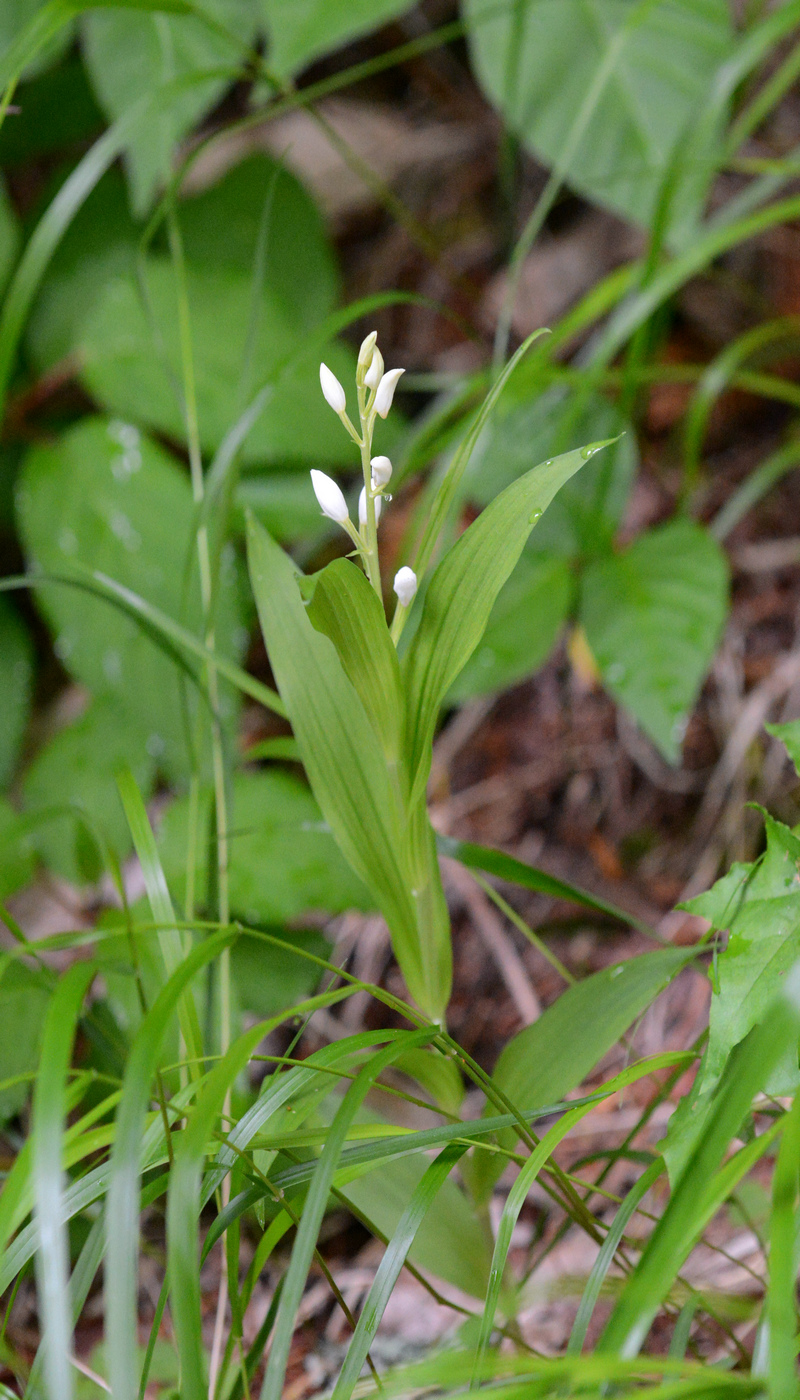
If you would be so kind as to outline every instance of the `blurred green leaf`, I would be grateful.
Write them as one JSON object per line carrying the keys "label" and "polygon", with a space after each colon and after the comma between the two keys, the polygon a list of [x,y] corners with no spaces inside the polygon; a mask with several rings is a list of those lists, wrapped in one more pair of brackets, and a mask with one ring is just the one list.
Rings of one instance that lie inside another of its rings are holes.
{"label": "blurred green leaf", "polygon": [[526,550],[496,600],[481,640],[449,692],[449,698],[458,703],[477,695],[487,694],[509,687],[542,665],[550,653],[569,614],[574,588],[571,570],[565,560],[535,554]]}
{"label": "blurred green leaf", "polygon": [[103,125],[103,117],[90,91],[84,66],[76,52],[58,66],[19,85],[15,93],[14,102],[21,110],[5,120],[0,128],[0,166],[7,169],[24,164],[45,153],[59,151],[89,140],[99,133]]}
{"label": "blurred green leaf", "polygon": [[[166,258],[149,258],[145,274],[147,306],[143,305],[136,279],[120,278],[107,283],[83,325],[77,349],[82,366],[82,377],[91,394],[110,411],[160,430],[181,442],[187,436],[182,405],[177,287],[172,265]],[[245,407],[241,397],[248,357],[256,368],[256,388],[261,385],[285,358],[302,347],[302,327],[266,285],[258,312],[254,338],[249,334],[253,321],[252,278],[232,266],[186,266],[201,442],[209,453],[218,447]],[[286,465],[318,461],[354,465],[353,445],[323,398],[319,386],[319,351],[313,345],[299,368],[282,378],[242,446],[242,461]],[[341,344],[330,344],[325,350],[326,361],[342,381],[353,379],[353,355]]]}
{"label": "blurred green leaf", "polygon": [[[32,840],[44,864],[67,879],[82,884],[89,872],[79,844],[87,838],[94,843],[93,831],[108,843],[121,863],[131,850],[131,837],[116,788],[115,771],[123,761],[134,770],[139,787],[149,795],[155,776],[156,762],[147,749],[148,731],[138,728],[129,711],[113,696],[101,695],[91,703],[83,715],[74,723],[59,731],[35,757],[23,781],[23,797],[27,811],[39,813],[50,807],[80,809],[72,812],[64,810],[35,829]],[[78,812],[84,812],[89,820],[85,827]]]}
{"label": "blurred green leaf", "polygon": [[27,722],[32,690],[33,672],[33,648],[27,629],[15,608],[6,599],[0,599],[0,791],[8,785],[14,774]]}
{"label": "blurred green leaf", "polygon": [[328,957],[331,946],[318,931],[276,928],[271,931],[286,945],[281,948],[245,934],[241,935],[232,949],[232,972],[240,1004],[244,1009],[262,1017],[267,1017],[295,1004],[311,994],[320,980],[323,969],[292,951],[292,946],[321,958]]}
{"label": "blurred green leaf", "polygon": [[[188,476],[166,452],[146,438],[130,422],[85,419],[51,446],[34,448],[25,463],[17,493],[18,522],[31,566],[47,570],[100,570],[196,630],[201,626],[193,540],[194,513]],[[183,775],[189,766],[179,680],[176,669],[139,627],[103,602],[77,589],[53,587],[43,590],[38,600],[55,633],[55,651],[68,670],[96,694],[112,694],[140,731],[145,729],[148,752],[169,775]],[[221,572],[217,625],[220,652],[236,657],[247,640],[239,621],[238,576],[233,559],[227,557]],[[235,713],[232,692],[224,685],[220,697],[228,723]],[[184,560],[193,562],[187,609],[184,604]]]}
{"label": "blurred green leaf", "polygon": [[[728,930],[728,944],[718,955],[713,973],[708,1047],[690,1093],[682,1100],[669,1125],[664,1153],[674,1183],[700,1137],[711,1107],[713,1096],[734,1047],[759,1023],[783,985],[787,973],[800,956],[800,840],[786,826],[766,816],[767,847],[761,859],[750,865],[736,864],[711,890],[687,902],[685,909],[709,920],[715,929]],[[793,1045],[775,1068],[770,1090],[783,1095],[794,1092],[799,1082],[797,1046]]]}
{"label": "blurred green leaf", "polygon": [[35,865],[32,841],[25,825],[17,812],[6,799],[0,797],[0,902],[5,901],[8,896],[32,880]]}
{"label": "blurred green leaf", "polygon": [[679,519],[642,534],[623,554],[589,565],[582,580],[580,617],[607,690],[628,709],[670,763],[678,763],[686,724],[715,651],[728,612],[728,567],[724,553],[707,531],[690,520]]}
{"label": "blurred green leaf", "polygon": [[259,0],[260,8],[268,26],[270,71],[285,79],[307,67],[311,61],[380,26],[411,8],[410,0]]}
{"label": "blurred green leaf", "polygon": [[[524,1028],[508,1042],[500,1055],[492,1076],[493,1083],[517,1109],[526,1110],[557,1102],[582,1081],[635,1020],[694,955],[692,949],[670,948],[634,957],[592,975],[568,988],[534,1023]],[[502,1170],[503,1162],[480,1153],[473,1164],[474,1185],[481,1195],[486,1195]],[[512,1144],[514,1134],[509,1132],[503,1136]]]}
{"label": "blurred green leaf", "polygon": [[104,285],[115,276],[133,271],[139,232],[129,212],[122,174],[117,168],[112,168],[102,177],[81,206],[54,252],[33,307],[25,335],[25,348],[37,371],[44,372],[68,355],[75,346],[80,326],[100,296]]}
{"label": "blurred green leaf", "polygon": [[534,367],[532,381],[524,361],[504,392],[473,453],[465,481],[465,494],[482,505],[488,504],[496,494],[539,462],[590,442],[618,437],[597,460],[588,463],[577,478],[564,484],[534,533],[527,552],[591,558],[607,550],[623,514],[638,464],[636,434],[614,404],[599,394],[583,395],[557,384],[542,391]]}
{"label": "blurred green leaf", "polygon": [[[588,115],[566,173],[567,184],[588,197],[649,228],[673,148],[708,95],[716,71],[731,52],[734,32],[728,0],[592,0],[525,0],[520,4],[496,5],[495,0],[467,0],[466,13],[474,68],[488,96],[532,152],[548,165],[557,166],[574,133],[579,113]],[[677,195],[677,208],[699,198],[691,168],[683,172],[687,192]],[[693,151],[694,162],[707,153]]]}
{"label": "blurred green leaf", "polygon": [[[10,48],[13,40],[20,36],[42,7],[44,0],[3,0],[0,10],[0,55]],[[33,76],[45,70],[61,56],[72,41],[74,30],[74,22],[68,22],[56,35],[47,41],[38,53],[35,59],[26,70],[26,76]]]}
{"label": "blurred green leaf", "polygon": [[764,727],[769,734],[779,739],[785,746],[796,770],[800,773],[800,719],[783,723],[766,723]]}
{"label": "blurred green leaf", "polygon": [[185,256],[190,264],[230,267],[250,276],[256,259],[262,225],[264,229],[264,273],[268,286],[286,322],[297,327],[314,327],[333,310],[341,293],[339,272],[322,216],[312,196],[287,168],[264,153],[253,154],[232,168],[211,188],[182,200],[179,213]]}
{"label": "blurred green leaf", "polygon": [[[448,1178],[440,1190],[430,1211],[421,1224],[409,1252],[411,1262],[475,1297],[482,1297],[486,1289],[490,1260],[486,1236],[467,1197],[454,1180]],[[378,1169],[345,1186],[342,1193],[388,1237],[393,1235],[413,1193],[425,1172],[428,1161],[421,1155],[380,1162]]]}
{"label": "blurred green leaf", "polygon": [[318,535],[325,524],[307,475],[294,472],[289,474],[266,473],[244,477],[237,485],[235,501],[242,530],[247,510],[251,511],[254,517],[281,543],[303,537]]}
{"label": "blurred green leaf", "polygon": [[51,995],[51,986],[45,974],[17,961],[8,964],[0,980],[0,1080],[11,1079],[19,1075],[31,1075],[29,1080],[0,1089],[0,1119],[4,1122],[20,1111],[29,1097],[38,1063],[44,1021]]}
{"label": "blurred green leaf", "polygon": [[0,293],[4,290],[13,267],[20,241],[20,231],[16,215],[9,199],[5,183],[0,176]]}
{"label": "blurred green leaf", "polygon": [[[318,804],[305,784],[286,772],[271,770],[236,774],[232,780],[230,812],[230,900],[233,913],[252,925],[269,925],[297,919],[315,909],[336,914],[347,908],[371,909],[372,903],[365,887],[346,863],[324,822]],[[177,902],[185,899],[186,857],[188,834],[188,799],[179,799],[166,810],[159,832],[159,846],[168,882]],[[208,833],[210,818],[210,793],[201,802],[200,837],[196,860],[196,888],[202,898],[208,879]]]}
{"label": "blurred green leaf", "polygon": [[[159,184],[169,175],[174,146],[216,102],[239,71],[244,52],[254,36],[258,16],[251,0],[204,0],[203,8],[213,23],[194,16],[138,13],[127,9],[95,11],[83,17],[82,26],[84,59],[99,102],[111,121],[117,118],[146,93],[154,93],[169,82],[178,84],[171,100],[137,132],[125,155],[133,210],[140,215],[145,213]],[[222,25],[232,37],[219,32]]]}

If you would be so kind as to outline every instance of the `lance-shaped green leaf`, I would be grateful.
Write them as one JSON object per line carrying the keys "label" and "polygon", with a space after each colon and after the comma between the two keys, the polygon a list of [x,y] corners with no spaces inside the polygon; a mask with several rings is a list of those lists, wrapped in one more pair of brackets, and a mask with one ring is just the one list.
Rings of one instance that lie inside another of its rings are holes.
{"label": "lance-shaped green leaf", "polygon": [[607,442],[601,442],[561,455],[536,467],[507,487],[462,535],[437,566],[427,591],[420,624],[404,661],[407,699],[407,738],[413,794],[423,789],[429,772],[431,744],[440,705],[481,638],[496,598],[520,557],[530,532],[561,486]]}
{"label": "lance-shaped green leaf", "polygon": [[309,580],[313,590],[307,609],[312,626],[333,642],[345,673],[360,697],[388,761],[398,764],[400,756],[404,704],[400,669],[396,650],[390,637],[381,603],[361,569],[347,560],[337,559]]}
{"label": "lance-shaped green leaf", "polygon": [[307,615],[291,560],[261,527],[251,520],[248,529],[249,568],[259,617],[279,690],[292,722],[306,771],[323,813],[343,853],[373,893],[389,925],[397,958],[413,997],[427,1014],[439,1019],[449,994],[449,985],[436,984],[425,972],[415,908],[403,864],[403,830],[395,792],[378,738],[357,691],[345,673],[332,642],[313,627]]}

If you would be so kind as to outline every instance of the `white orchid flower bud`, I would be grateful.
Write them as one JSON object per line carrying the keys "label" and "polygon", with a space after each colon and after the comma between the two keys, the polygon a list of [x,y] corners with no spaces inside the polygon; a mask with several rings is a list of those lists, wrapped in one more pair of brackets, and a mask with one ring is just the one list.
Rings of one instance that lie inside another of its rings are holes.
{"label": "white orchid flower bud", "polygon": [[325,364],[321,362],[320,369],[320,383],[325,400],[337,414],[342,414],[346,408],[346,401],[345,390],[334,374]]}
{"label": "white orchid flower bud", "polygon": [[417,578],[415,573],[409,566],[403,566],[397,573],[395,577],[393,587],[400,604],[405,607],[409,606],[414,597],[417,590]]}
{"label": "white orchid flower bud", "polygon": [[385,420],[390,410],[398,380],[406,370],[400,368],[388,371],[382,377],[377,389],[374,407],[377,414]]}
{"label": "white orchid flower bud", "polygon": [[370,389],[376,389],[379,385],[384,372],[384,362],[383,357],[379,349],[375,346],[369,366],[364,378],[365,385]]}
{"label": "white orchid flower bud", "polygon": [[380,488],[386,486],[391,478],[392,474],[392,464],[389,458],[384,455],[379,455],[371,458],[372,481],[374,488]]}
{"label": "white orchid flower bud", "polygon": [[326,474],[313,468],[310,473],[313,487],[317,500],[324,516],[342,524],[349,519],[349,511],[342,491],[336,482]]}
{"label": "white orchid flower bud", "polygon": [[[359,498],[358,508],[359,522],[360,526],[365,526],[367,522],[367,507],[366,488],[362,487]],[[375,520],[377,525],[380,518],[382,505],[382,501],[380,497],[376,497],[374,502],[375,506]]]}
{"label": "white orchid flower bud", "polygon": [[365,371],[370,365],[372,360],[377,338],[377,331],[373,331],[364,339],[361,345],[358,357],[358,368]]}

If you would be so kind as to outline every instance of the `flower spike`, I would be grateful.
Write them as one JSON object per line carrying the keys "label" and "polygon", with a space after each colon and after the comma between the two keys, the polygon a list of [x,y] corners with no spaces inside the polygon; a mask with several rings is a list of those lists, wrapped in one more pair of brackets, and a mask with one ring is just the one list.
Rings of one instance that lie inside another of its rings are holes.
{"label": "flower spike", "polygon": [[409,606],[417,592],[417,578],[415,573],[409,566],[403,566],[397,573],[395,577],[393,587],[400,604],[405,607]]}
{"label": "flower spike", "polygon": [[326,474],[313,468],[310,473],[313,487],[317,500],[322,510],[323,515],[339,524],[349,523],[349,511],[343,494],[337,483]]}
{"label": "flower spike", "polygon": [[320,368],[320,382],[322,391],[326,401],[335,412],[340,415],[346,411],[346,397],[344,388],[332,371],[322,362]]}

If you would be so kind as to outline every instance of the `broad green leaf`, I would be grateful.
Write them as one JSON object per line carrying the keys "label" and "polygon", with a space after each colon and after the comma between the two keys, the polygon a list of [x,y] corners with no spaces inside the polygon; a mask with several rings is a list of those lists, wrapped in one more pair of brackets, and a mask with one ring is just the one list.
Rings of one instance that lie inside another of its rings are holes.
{"label": "broad green leaf", "polygon": [[315,930],[275,929],[285,946],[280,947],[243,934],[231,950],[232,974],[239,1002],[243,1009],[262,1017],[267,1017],[295,1004],[312,994],[319,981],[323,969],[298,954],[305,951],[324,958],[330,954],[330,944]]}
{"label": "broad green leaf", "polygon": [[[250,925],[275,924],[298,919],[315,909],[335,914],[351,907],[372,908],[367,890],[345,862],[323,820],[320,809],[308,788],[293,775],[275,770],[234,775],[231,787],[229,816],[230,898],[232,912]],[[169,887],[178,903],[185,899],[186,864],[189,812],[187,799],[179,799],[169,807],[159,828],[159,847]],[[201,839],[196,855],[195,887],[201,899],[208,885],[208,841]],[[208,792],[200,803],[200,832],[209,831],[211,797]]]}
{"label": "broad green leaf", "polygon": [[259,0],[260,9],[267,25],[269,40],[269,66],[271,71],[285,79],[307,67],[311,61],[380,26],[411,8],[410,0]]}
{"label": "broad green leaf", "polygon": [[264,473],[246,476],[238,482],[234,504],[236,509],[236,522],[243,531],[245,518],[248,511],[280,542],[295,540],[303,536],[317,536],[324,526],[317,501],[309,487],[308,477],[303,473]]}
{"label": "broad green leaf", "polygon": [[113,278],[134,271],[138,230],[129,212],[122,174],[116,167],[104,175],[82,204],[55,251],[33,307],[25,335],[25,349],[39,372],[46,371],[68,355],[76,344],[80,326],[98,300],[106,283]]}
{"label": "broad green leaf", "polygon": [[[693,956],[692,949],[674,948],[644,954],[607,968],[570,987],[535,1022],[518,1033],[503,1049],[492,1076],[493,1083],[513,1105],[523,1111],[558,1101],[579,1084],[636,1019]],[[490,1189],[503,1167],[482,1153],[475,1159],[471,1179],[483,1195]],[[581,1026],[581,1035],[575,1035],[575,1026]]]}
{"label": "broad green leaf", "polygon": [[[430,1212],[420,1226],[409,1252],[411,1262],[475,1297],[482,1297],[488,1280],[489,1260],[486,1237],[466,1196],[451,1177],[441,1189]],[[378,1168],[344,1187],[342,1193],[388,1237],[393,1235],[407,1206],[425,1171],[427,1163],[423,1156],[408,1156],[394,1160],[381,1162]]]}
{"label": "broad green leaf", "polygon": [[764,725],[768,733],[777,738],[784,744],[788,752],[789,756],[797,771],[800,772],[800,721],[795,720],[783,723],[768,723]]}
{"label": "broad green leaf", "polygon": [[582,580],[580,618],[607,689],[630,712],[669,762],[678,763],[686,726],[728,614],[728,566],[723,552],[707,531],[692,521],[681,519],[644,533],[623,554],[590,565]]}
{"label": "broad green leaf", "polygon": [[59,811],[36,827],[32,839],[42,860],[51,870],[78,884],[98,877],[104,852],[96,845],[98,838],[109,845],[121,863],[131,850],[131,837],[116,788],[115,771],[122,762],[132,767],[139,787],[148,795],[155,777],[156,763],[147,748],[148,732],[136,728],[128,711],[109,695],[96,698],[77,721],[58,732],[37,754],[24,776],[23,797],[26,809],[34,814],[54,807]]}
{"label": "broad green leaf", "polygon": [[[569,151],[565,179],[575,190],[649,228],[675,142],[688,135],[689,124],[707,98],[717,69],[731,53],[733,36],[731,11],[727,0],[533,0],[497,5],[494,0],[468,0],[466,7],[474,68],[486,92],[530,150],[546,164],[560,169]],[[694,204],[698,197],[693,168],[682,172],[686,190],[676,192],[677,213],[685,215],[687,200]],[[692,151],[695,163],[709,153]]]}
{"label": "broad green leaf", "polygon": [[4,290],[12,269],[19,245],[20,237],[19,225],[13,208],[9,199],[4,181],[0,180],[0,293]]}
{"label": "broad green leaf", "polygon": [[52,988],[46,974],[15,960],[7,966],[0,982],[0,1080],[5,1081],[29,1074],[29,1079],[0,1088],[0,1119],[4,1122],[19,1112],[28,1100],[38,1062],[44,1020],[52,995]]}
{"label": "broad green leaf", "polygon": [[[9,895],[25,885],[32,879],[35,865],[32,841],[26,825],[12,806],[5,798],[0,797],[0,902],[5,901]],[[0,915],[0,928],[3,919]]]}
{"label": "broad green leaf", "polygon": [[568,616],[574,591],[572,575],[568,563],[560,558],[534,554],[525,550],[496,600],[481,640],[450,690],[450,698],[456,702],[509,687],[534,671],[546,661]]}
{"label": "broad green leaf", "polygon": [[[84,382],[95,399],[114,414],[148,425],[182,442],[187,437],[181,394],[181,362],[176,281],[172,265],[167,258],[152,257],[145,266],[146,309],[135,278],[118,278],[107,283],[83,324],[77,348]],[[233,266],[186,266],[201,443],[209,453],[218,447],[245,407],[241,397],[247,360],[252,357],[258,388],[282,362],[301,347],[302,327],[266,285],[258,310],[254,337],[252,278]],[[242,446],[242,462],[288,465],[318,460],[350,466],[355,464],[353,445],[321,395],[318,378],[320,353],[313,345],[300,366],[282,377]],[[330,344],[324,351],[326,361],[342,382],[353,382],[353,355],[340,344]]]}
{"label": "broad green leaf", "polygon": [[[14,102],[21,110],[12,120],[5,120],[0,128],[0,167],[7,170],[29,163],[44,154],[78,148],[84,143],[90,142],[103,129],[104,119],[91,94],[84,66],[77,52],[66,57],[57,67],[20,83],[15,91]],[[4,42],[0,36],[0,50],[4,50]]]}
{"label": "broad green leaf", "polygon": [[[800,840],[784,825],[766,816],[767,849],[760,861],[751,866],[737,865],[709,891],[686,903],[687,910],[709,920],[715,929],[728,930],[727,947],[717,956],[709,1018],[709,1039],[703,1061],[691,1091],[683,1100],[670,1122],[664,1152],[673,1182],[695,1146],[710,1111],[713,1095],[734,1047],[761,1021],[786,980],[787,973],[800,956]],[[796,1045],[776,1068],[772,1092],[792,1093],[798,1085],[798,1062]]]}
{"label": "broad green leaf", "polygon": [[401,779],[401,750],[404,712],[404,700],[400,669],[396,649],[390,638],[382,603],[360,568],[350,561],[341,559],[334,561],[309,580],[310,598],[307,611],[311,624],[333,642],[345,673],[362,701],[387,760]]}
{"label": "broad green leaf", "polygon": [[588,396],[558,384],[542,390],[537,364],[523,362],[507,386],[473,453],[465,483],[465,495],[485,506],[500,492],[537,462],[593,441],[616,438],[602,455],[585,466],[579,475],[562,487],[530,541],[529,552],[590,559],[607,551],[622,517],[638,464],[636,434],[613,402],[594,392]]}
{"label": "broad green leaf", "polygon": [[[51,446],[35,448],[27,459],[17,492],[18,520],[30,564],[55,571],[99,570],[199,632],[201,624],[193,540],[194,516],[189,479],[174,459],[145,437],[129,422],[85,419]],[[49,588],[41,594],[40,605],[55,631],[55,651],[68,670],[96,694],[110,694],[131,717],[136,729],[145,731],[148,754],[170,775],[183,775],[189,766],[177,670],[140,628],[106,603],[73,588]],[[237,572],[231,559],[222,570],[217,624],[220,652],[235,656],[247,640],[239,621]],[[193,561],[188,617],[184,612],[184,561]],[[234,712],[232,695],[225,686],[221,692],[229,722]]]}
{"label": "broad green leaf", "polygon": [[264,277],[286,322],[298,328],[315,326],[333,310],[340,294],[340,277],[323,218],[311,195],[289,170],[264,153],[253,154],[227,172],[214,186],[181,202],[179,214],[185,257],[190,264],[233,267],[250,276],[254,272],[263,228]]}
{"label": "broad green leaf", "polygon": [[[137,133],[125,156],[133,209],[139,214],[145,213],[159,184],[168,176],[174,147],[203,113],[213,106],[236,75],[256,27],[256,7],[247,0],[207,0],[203,6],[211,22],[195,16],[137,13],[132,10],[98,10],[84,17],[82,30],[84,56],[96,95],[108,118],[114,121],[146,93],[155,91],[171,82],[177,86],[168,106],[153,114],[146,127]],[[220,33],[217,25],[225,27],[229,34]]]}
{"label": "broad green leaf", "polygon": [[406,653],[403,665],[407,699],[407,752],[413,793],[424,790],[429,770],[431,748],[439,707],[481,639],[498,594],[513,570],[533,528],[561,486],[606,444],[597,443],[544,462],[507,487],[461,536],[435,569],[426,593],[418,629]]}
{"label": "broad green leaf", "polygon": [[447,1003],[450,985],[450,947],[448,922],[420,927],[408,874],[406,845],[416,845],[409,837],[379,742],[358,694],[344,672],[332,642],[311,626],[299,589],[295,569],[288,557],[254,521],[248,531],[250,574],[260,620],[274,674],[294,730],[312,789],[334,836],[351,865],[372,892],[389,924],[397,957],[412,995],[426,1013],[438,1019]]}
{"label": "broad green leaf", "polygon": [[28,632],[17,611],[4,599],[0,599],[0,790],[5,788],[13,776],[28,718],[33,676],[33,649]]}

